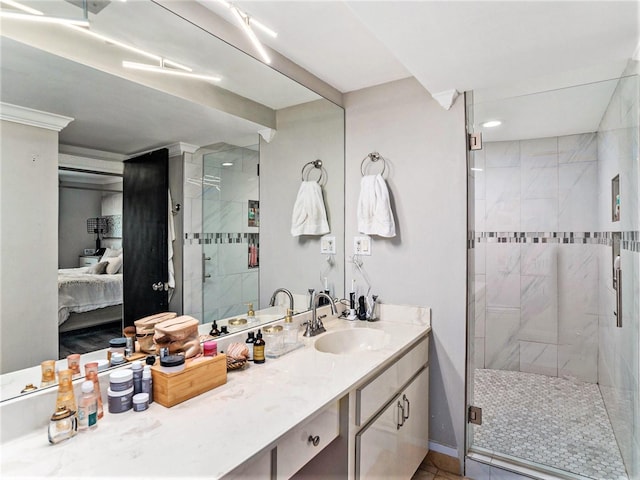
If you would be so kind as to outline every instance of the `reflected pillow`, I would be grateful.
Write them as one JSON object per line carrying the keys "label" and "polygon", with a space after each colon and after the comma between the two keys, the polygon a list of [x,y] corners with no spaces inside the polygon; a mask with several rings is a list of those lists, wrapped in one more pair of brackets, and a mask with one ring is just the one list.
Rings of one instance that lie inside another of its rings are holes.
{"label": "reflected pillow", "polygon": [[108,274],[114,274],[118,273],[121,267],[123,262],[123,258],[122,254],[116,257],[108,258],[107,257],[107,261],[106,272]]}
{"label": "reflected pillow", "polygon": [[86,271],[87,274],[99,274],[97,275],[103,274],[107,271],[108,262],[104,261],[106,262],[100,262],[95,264],[88,267]]}
{"label": "reflected pillow", "polygon": [[107,259],[120,256],[123,252],[123,248],[117,249],[106,248],[105,252],[102,257],[101,256],[100,262],[107,261]]}

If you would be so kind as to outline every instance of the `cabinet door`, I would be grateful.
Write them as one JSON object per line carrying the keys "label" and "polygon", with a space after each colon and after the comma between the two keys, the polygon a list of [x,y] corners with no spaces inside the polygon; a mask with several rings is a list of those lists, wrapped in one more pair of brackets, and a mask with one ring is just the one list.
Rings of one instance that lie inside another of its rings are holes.
{"label": "cabinet door", "polygon": [[378,417],[356,435],[356,479],[410,479],[428,452],[428,367],[425,367],[414,379],[404,391],[394,398]]}

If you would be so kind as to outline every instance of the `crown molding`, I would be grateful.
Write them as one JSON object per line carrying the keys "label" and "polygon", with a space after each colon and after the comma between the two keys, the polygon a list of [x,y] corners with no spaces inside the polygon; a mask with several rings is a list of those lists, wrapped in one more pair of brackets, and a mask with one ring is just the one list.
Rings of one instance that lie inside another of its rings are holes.
{"label": "crown molding", "polygon": [[11,104],[0,102],[0,120],[51,130],[59,132],[67,126],[74,118],[60,115]]}

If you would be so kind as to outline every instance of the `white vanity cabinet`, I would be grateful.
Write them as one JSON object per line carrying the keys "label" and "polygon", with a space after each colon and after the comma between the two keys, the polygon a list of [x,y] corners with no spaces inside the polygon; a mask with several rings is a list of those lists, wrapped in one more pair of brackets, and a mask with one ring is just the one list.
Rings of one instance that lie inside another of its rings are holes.
{"label": "white vanity cabinet", "polygon": [[356,415],[355,428],[361,427],[355,435],[355,479],[410,479],[428,452],[429,392],[428,337],[424,337],[413,348],[374,379],[357,390],[356,395]]}
{"label": "white vanity cabinet", "polygon": [[317,455],[339,435],[339,402],[335,402],[324,409],[310,420],[296,427],[285,436],[278,444],[276,450],[276,479],[288,479]]}

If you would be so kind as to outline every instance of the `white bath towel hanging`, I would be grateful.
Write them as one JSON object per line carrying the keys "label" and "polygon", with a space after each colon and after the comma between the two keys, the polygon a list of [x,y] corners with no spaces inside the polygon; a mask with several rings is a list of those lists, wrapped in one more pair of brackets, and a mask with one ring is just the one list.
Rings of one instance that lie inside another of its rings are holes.
{"label": "white bath towel hanging", "polygon": [[391,209],[388,189],[385,181],[381,174],[363,176],[361,180],[361,190],[357,209],[358,229],[360,233],[371,235],[378,235],[384,237],[393,237],[396,235],[394,217]]}
{"label": "white bath towel hanging", "polygon": [[330,232],[321,187],[316,181],[303,181],[299,189],[293,209],[291,231],[292,236],[309,235],[323,235]]}

